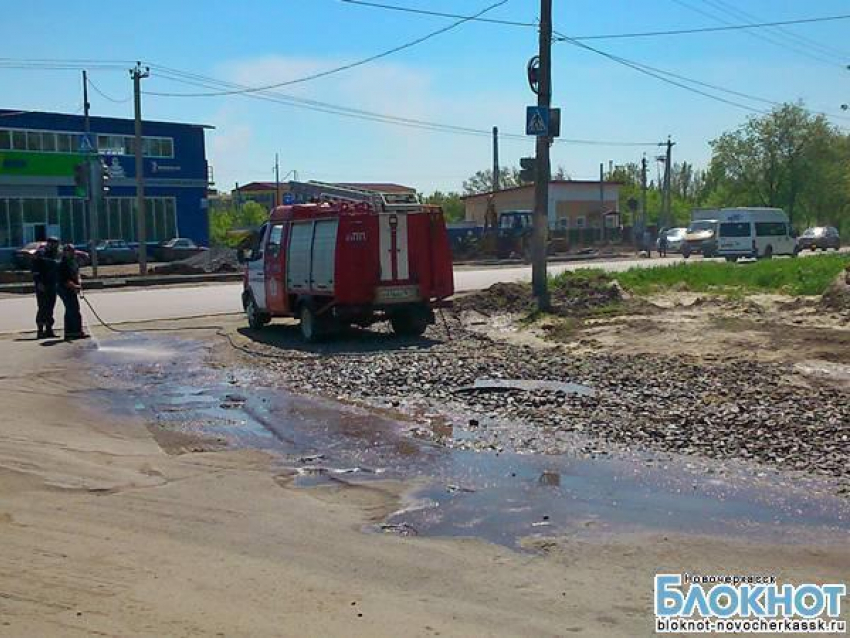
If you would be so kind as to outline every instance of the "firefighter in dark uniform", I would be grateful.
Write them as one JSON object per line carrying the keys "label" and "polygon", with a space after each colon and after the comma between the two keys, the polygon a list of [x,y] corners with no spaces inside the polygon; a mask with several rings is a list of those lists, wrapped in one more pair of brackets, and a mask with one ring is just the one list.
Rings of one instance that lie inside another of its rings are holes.
{"label": "firefighter in dark uniform", "polygon": [[57,276],[58,264],[57,260],[58,254],[59,240],[54,237],[50,237],[42,248],[38,249],[32,261],[31,268],[35,289],[38,309],[36,317],[37,339],[51,338],[56,336],[53,330],[54,318],[54,310],[57,293]]}
{"label": "firefighter in dark uniform", "polygon": [[76,339],[84,339],[88,337],[83,330],[79,297],[81,290],[81,281],[74,246],[68,243],[64,247],[58,269],[58,293],[65,307],[64,322],[64,341],[70,341]]}

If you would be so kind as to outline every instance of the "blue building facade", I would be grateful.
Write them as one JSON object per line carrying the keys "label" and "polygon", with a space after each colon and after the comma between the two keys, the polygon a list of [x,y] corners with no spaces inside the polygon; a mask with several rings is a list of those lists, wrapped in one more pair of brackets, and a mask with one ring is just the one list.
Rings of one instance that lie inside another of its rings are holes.
{"label": "blue building facade", "polygon": [[[91,116],[90,134],[86,136],[83,116],[55,113],[0,110],[0,252],[9,254],[22,245],[54,234],[66,241],[82,245],[92,238],[137,241],[134,120]],[[208,245],[207,198],[211,172],[206,159],[204,133],[208,126],[164,122],[142,121],[142,144],[145,185],[146,242],[150,245],[175,237],[187,237],[202,245]],[[74,167],[96,153],[108,177],[109,191],[98,210],[97,227],[93,234],[84,195],[74,187]]]}

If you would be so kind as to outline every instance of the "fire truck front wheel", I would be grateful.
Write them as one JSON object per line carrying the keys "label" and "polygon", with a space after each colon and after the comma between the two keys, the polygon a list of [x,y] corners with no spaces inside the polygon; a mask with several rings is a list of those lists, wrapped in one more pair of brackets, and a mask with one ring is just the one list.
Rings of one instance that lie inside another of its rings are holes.
{"label": "fire truck front wheel", "polygon": [[390,316],[390,321],[394,332],[400,336],[417,337],[422,335],[425,331],[429,322],[427,310],[419,308],[413,307],[397,311]]}
{"label": "fire truck front wheel", "polygon": [[260,311],[252,295],[249,295],[245,301],[245,311],[248,321],[249,327],[255,330],[259,330],[260,329],[271,321],[271,316]]}

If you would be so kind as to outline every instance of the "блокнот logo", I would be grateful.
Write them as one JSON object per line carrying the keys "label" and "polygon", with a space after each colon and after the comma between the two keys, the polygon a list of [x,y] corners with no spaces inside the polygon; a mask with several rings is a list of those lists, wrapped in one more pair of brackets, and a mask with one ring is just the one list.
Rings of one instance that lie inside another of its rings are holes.
{"label": "\u0431\u043b\u043e\u043a\u043d\u043e\u0442 logo", "polygon": [[657,574],[655,578],[654,613],[656,633],[714,633],[727,632],[750,633],[829,633],[846,632],[846,620],[840,620],[842,598],[846,595],[846,584],[777,584],[775,576],[737,575],[708,576],[684,574]]}

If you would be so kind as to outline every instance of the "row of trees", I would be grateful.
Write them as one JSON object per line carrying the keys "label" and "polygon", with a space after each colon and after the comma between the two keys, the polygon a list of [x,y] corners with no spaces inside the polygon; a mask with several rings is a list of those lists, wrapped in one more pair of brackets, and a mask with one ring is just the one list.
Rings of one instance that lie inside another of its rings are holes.
{"label": "row of trees", "polygon": [[[764,115],[750,118],[737,129],[726,132],[711,142],[712,157],[708,167],[703,170],[686,161],[674,163],[671,169],[671,213],[676,224],[686,224],[694,207],[758,206],[777,207],[785,210],[799,229],[814,225],[837,226],[845,237],[850,237],[850,136],[828,122],[825,116],[810,112],[800,104],[785,104]],[[632,198],[641,199],[641,167],[639,161],[615,167],[606,175],[606,179],[622,181],[620,211],[628,211],[627,201]],[[442,205],[450,221],[463,220],[463,208],[459,193],[438,191],[425,199],[430,203]],[[649,223],[657,223],[662,204],[661,179],[651,173],[648,177],[647,206]],[[463,195],[490,191],[492,187],[492,170],[483,170],[463,182]],[[518,167],[504,167],[499,178],[503,189],[521,185]],[[553,179],[570,179],[565,170],[561,166],[553,174]]]}

